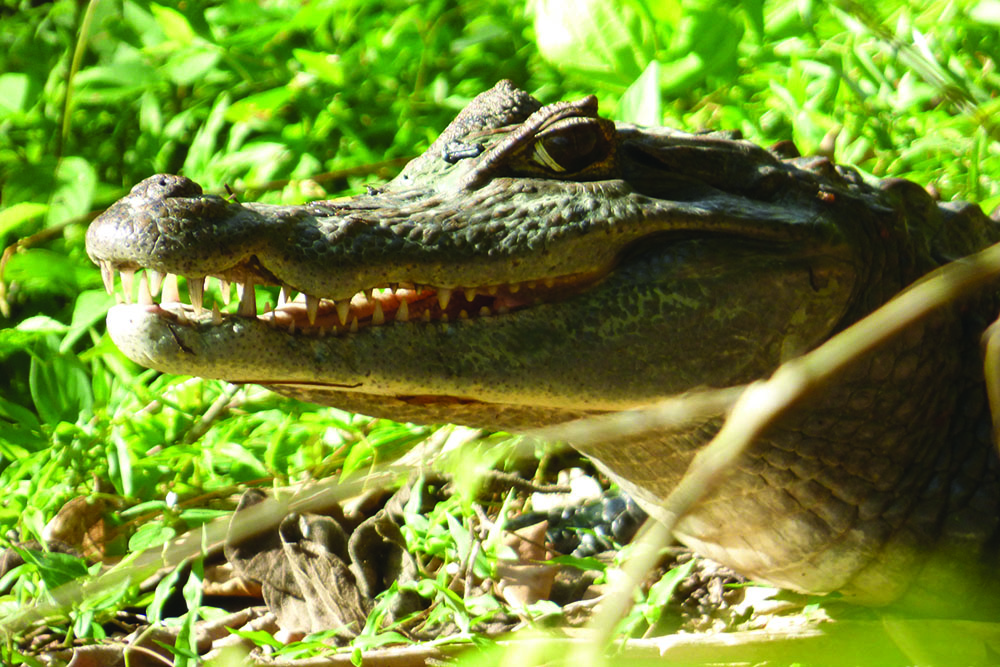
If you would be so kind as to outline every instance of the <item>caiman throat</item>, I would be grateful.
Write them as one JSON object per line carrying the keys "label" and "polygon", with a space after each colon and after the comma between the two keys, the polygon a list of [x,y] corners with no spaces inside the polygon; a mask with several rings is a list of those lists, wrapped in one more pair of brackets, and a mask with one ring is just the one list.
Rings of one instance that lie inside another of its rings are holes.
{"label": "caiman throat", "polygon": [[[118,276],[130,300],[108,314],[109,333],[126,355],[143,365],[166,372],[262,384],[284,394],[397,420],[456,423],[516,430],[640,406],[696,388],[725,387],[758,379],[870,312],[931,269],[1000,240],[997,224],[971,204],[937,204],[922,188],[901,179],[874,184],[824,158],[797,158],[719,133],[696,135],[603,120],[593,97],[545,106],[503,81],[474,100],[427,150],[384,187],[352,198],[289,207],[239,203],[208,194],[184,176],[157,175],[142,182],[90,226],[86,246],[112,291]],[[978,341],[996,302],[990,293],[941,313],[855,363],[841,379],[776,425],[747,451],[727,479],[682,519],[675,534],[693,548],[749,576],[800,591],[841,594],[868,605],[898,602],[928,614],[964,614],[969,609],[996,609],[1000,596],[986,585],[996,567],[1000,498],[997,453],[990,440]],[[719,429],[719,416],[679,433],[654,433],[585,450],[654,516],[696,452]],[[208,277],[242,286],[237,312],[223,313],[205,298]]]}

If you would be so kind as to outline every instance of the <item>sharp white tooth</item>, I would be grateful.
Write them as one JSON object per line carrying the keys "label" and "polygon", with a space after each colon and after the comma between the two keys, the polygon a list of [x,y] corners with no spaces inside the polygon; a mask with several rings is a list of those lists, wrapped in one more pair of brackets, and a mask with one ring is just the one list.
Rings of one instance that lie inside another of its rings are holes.
{"label": "sharp white tooth", "polygon": [[439,288],[437,292],[437,297],[439,305],[442,309],[446,309],[450,301],[452,290],[447,288]]}
{"label": "sharp white tooth", "polygon": [[103,282],[108,294],[114,294],[114,270],[109,261],[102,261],[99,262]]}
{"label": "sharp white tooth", "polygon": [[150,269],[146,271],[149,278],[149,288],[153,297],[159,294],[162,284],[164,276],[160,271]]}
{"label": "sharp white tooth", "polygon": [[238,314],[249,317],[256,317],[257,312],[254,286],[251,279],[237,286],[241,288],[240,303],[238,309]]}
{"label": "sharp white tooth", "polygon": [[315,325],[319,307],[320,299],[317,297],[306,294],[305,298],[307,314],[310,324]]}
{"label": "sharp white tooth", "polygon": [[489,316],[492,314],[490,308],[487,306],[482,306],[479,312],[480,317],[481,316]]}
{"label": "sharp white tooth", "polygon": [[138,302],[142,305],[153,305],[154,301],[150,289],[148,279],[146,273],[143,273],[140,277],[139,283]]}
{"label": "sharp white tooth", "polygon": [[178,279],[176,274],[167,273],[162,280],[162,290],[161,303],[180,303],[181,299],[179,294]]}
{"label": "sharp white tooth", "polygon": [[398,307],[396,312],[395,321],[400,322],[406,322],[409,320],[408,305],[407,300],[401,300]]}
{"label": "sharp white tooth", "polygon": [[464,291],[464,295],[467,302],[472,302],[475,298],[477,294],[477,290],[474,288],[466,288]]}
{"label": "sharp white tooth", "polygon": [[373,325],[379,325],[383,324],[385,320],[383,310],[380,301],[376,300],[374,304],[374,308],[371,319]]}
{"label": "sharp white tooth", "polygon": [[448,323],[449,321],[449,317],[447,313],[448,312],[445,312],[441,314],[440,321],[443,323]]}
{"label": "sharp white tooth", "polygon": [[222,318],[220,310],[217,302],[213,302],[212,313],[212,325],[218,325],[222,323]]}
{"label": "sharp white tooth", "polygon": [[350,311],[350,307],[351,305],[350,300],[341,300],[336,302],[336,307],[339,319],[342,326],[346,326]]}
{"label": "sharp white tooth", "polygon": [[486,293],[491,296],[495,296],[497,294],[498,290],[498,286],[494,285],[493,285],[486,288]]}
{"label": "sharp white tooth", "polygon": [[459,318],[462,319],[468,319],[468,314],[466,310],[462,309],[459,313]]}
{"label": "sharp white tooth", "polygon": [[121,279],[126,303],[132,303],[132,296],[134,284],[134,279],[135,271],[131,269],[126,269],[121,271]]}
{"label": "sharp white tooth", "polygon": [[508,291],[510,294],[514,294],[520,290],[520,284],[518,283],[513,283],[508,286]]}
{"label": "sharp white tooth", "polygon": [[296,330],[296,326],[294,318],[293,318],[290,323],[290,324],[288,328],[288,333],[293,334],[295,334]]}
{"label": "sharp white tooth", "polygon": [[182,324],[190,324],[190,320],[187,315],[185,311],[181,308],[176,314],[178,322]]}
{"label": "sharp white tooth", "polygon": [[421,320],[425,322],[430,322],[431,319],[431,315],[430,310],[424,310],[421,315]]}
{"label": "sharp white tooth", "polygon": [[204,288],[205,284],[204,278],[195,278],[187,277],[187,282],[190,300],[196,314],[200,315],[203,309]]}
{"label": "sharp white tooth", "polygon": [[527,289],[535,289],[537,285],[537,281],[528,281],[524,283],[524,285]]}
{"label": "sharp white tooth", "polygon": [[555,285],[556,281],[554,278],[548,278],[544,280],[544,283],[547,288],[551,288]]}
{"label": "sharp white tooth", "polygon": [[355,333],[359,330],[358,321],[356,317],[355,319],[353,319],[349,328],[350,333]]}
{"label": "sharp white tooth", "polygon": [[224,305],[230,305],[232,297],[231,294],[231,283],[227,280],[219,278],[219,286],[222,298]]}

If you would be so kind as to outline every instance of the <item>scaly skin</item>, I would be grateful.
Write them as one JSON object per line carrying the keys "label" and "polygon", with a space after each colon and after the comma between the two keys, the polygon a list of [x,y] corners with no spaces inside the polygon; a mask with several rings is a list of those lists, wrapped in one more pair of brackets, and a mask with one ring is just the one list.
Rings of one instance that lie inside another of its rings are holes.
{"label": "scaly skin", "polygon": [[[281,285],[309,296],[260,317],[250,296],[235,315],[213,314],[169,298],[113,308],[107,322],[114,341],[136,362],[167,372],[260,383],[283,393],[370,414],[424,422],[448,421],[513,430],[643,405],[693,388],[729,386],[758,378],[876,308],[908,284],[945,261],[980,249],[1000,238],[996,225],[972,205],[937,205],[918,185],[893,179],[872,188],[855,173],[822,159],[788,158],[719,134],[690,135],[663,128],[641,128],[598,118],[595,99],[545,106],[503,81],[476,99],[426,152],[383,189],[354,198],[287,207],[235,203],[202,194],[200,186],[183,177],[159,175],[142,182],[91,225],[86,245],[112,287],[115,271],[149,270],[185,276],[195,303],[206,275],[252,285]],[[676,532],[682,542],[750,576],[805,592],[838,592],[869,605],[893,602],[935,614],[994,613],[998,510],[997,455],[988,439],[977,340],[994,299],[988,295],[941,314],[856,363],[842,379],[777,425],[748,451],[727,480],[683,518]],[[718,417],[678,435],[655,434],[585,450],[654,516],[696,451],[718,428]]]}

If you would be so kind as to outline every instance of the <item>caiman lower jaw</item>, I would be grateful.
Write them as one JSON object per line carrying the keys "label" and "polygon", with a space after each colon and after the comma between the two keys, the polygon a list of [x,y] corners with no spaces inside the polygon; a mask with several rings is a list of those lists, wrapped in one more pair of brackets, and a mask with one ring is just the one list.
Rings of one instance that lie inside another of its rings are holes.
{"label": "caiman lower jaw", "polygon": [[[477,317],[500,316],[538,303],[563,300],[599,282],[608,272],[600,271],[500,285],[448,288],[409,283],[379,286],[359,291],[350,299],[333,300],[304,294],[295,295],[291,287],[275,285],[258,285],[251,279],[237,284],[238,300],[232,303],[230,282],[223,278],[211,276],[217,284],[222,306],[212,298],[213,290],[206,293],[206,278],[186,278],[186,300],[176,275],[130,269],[119,270],[121,291],[116,290],[115,270],[108,261],[100,263],[106,290],[122,303],[135,303],[152,309],[158,315],[181,324],[211,319],[213,324],[221,324],[225,316],[252,317],[293,334],[324,336],[357,332],[366,327],[395,322],[446,322]],[[213,299],[209,307],[206,299]]]}

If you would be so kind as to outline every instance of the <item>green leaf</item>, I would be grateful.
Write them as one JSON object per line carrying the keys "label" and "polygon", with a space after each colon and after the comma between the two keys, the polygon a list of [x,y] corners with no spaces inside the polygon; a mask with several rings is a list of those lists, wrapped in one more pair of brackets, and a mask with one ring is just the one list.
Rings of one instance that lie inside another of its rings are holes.
{"label": "green leaf", "polygon": [[749,23],[757,39],[763,40],[765,36],[764,0],[742,0],[743,6],[748,18]]}
{"label": "green leaf", "polygon": [[133,496],[135,488],[133,473],[132,457],[127,443],[117,430],[113,435],[114,449],[108,448],[107,454],[109,469],[109,474],[118,491],[127,498]]}
{"label": "green leaf", "polygon": [[8,72],[0,75],[0,119],[15,113],[23,113],[34,103],[33,96],[33,81],[27,74],[21,73]]}
{"label": "green leaf", "polygon": [[26,319],[19,323],[16,328],[18,331],[35,333],[39,334],[60,333],[66,330],[67,326],[61,322],[45,315],[37,315]]}
{"label": "green leaf", "polygon": [[31,202],[20,202],[0,211],[0,242],[6,234],[13,232],[22,225],[27,223],[45,214],[48,210],[49,206],[46,204]]}
{"label": "green leaf", "polygon": [[20,554],[25,561],[36,567],[48,589],[52,590],[63,584],[88,574],[88,570],[86,562],[83,558],[63,553],[40,551],[12,547]]}
{"label": "green leaf", "polygon": [[183,45],[192,43],[196,36],[187,18],[177,10],[151,2],[149,7],[159,26],[168,39]]}
{"label": "green leaf", "polygon": [[534,3],[536,43],[542,56],[560,68],[587,76],[594,80],[623,88],[638,77],[656,54],[656,37],[648,15],[629,3],[623,4],[614,0],[538,0]]}
{"label": "green leaf", "polygon": [[173,539],[176,535],[176,530],[159,522],[152,522],[142,526],[130,537],[128,545],[129,551],[141,551],[159,546]]}
{"label": "green leaf", "polygon": [[61,159],[56,169],[56,188],[50,199],[50,208],[47,215],[47,225],[62,223],[70,219],[82,216],[90,211],[97,179],[95,170],[87,159],[73,156]]}
{"label": "green leaf", "polygon": [[189,664],[195,665],[200,662],[198,655],[197,636],[195,625],[199,617],[199,610],[202,604],[204,571],[203,558],[197,558],[192,561],[190,573],[182,591],[188,610],[184,617],[184,621],[175,643],[176,654],[175,667],[185,667]]}
{"label": "green leaf", "polygon": [[226,627],[230,633],[249,640],[258,646],[269,646],[276,649],[280,649],[285,648],[285,644],[275,639],[272,634],[265,631],[259,631],[245,630]]}
{"label": "green leaf", "polygon": [[295,57],[303,66],[306,71],[320,79],[338,87],[344,86],[346,79],[343,63],[339,55],[302,49],[294,49],[293,53]]}
{"label": "green leaf", "polygon": [[226,112],[225,116],[226,120],[233,123],[242,122],[250,123],[271,120],[290,100],[293,92],[289,87],[283,86],[245,97],[231,105]]}
{"label": "green leaf", "polygon": [[225,92],[216,100],[208,117],[196,133],[185,161],[185,172],[195,178],[200,178],[207,174],[215,154],[219,133],[225,121],[230,105],[230,96]]}
{"label": "green leaf", "polygon": [[76,300],[69,329],[60,346],[60,352],[65,353],[69,351],[82,335],[92,328],[96,323],[104,319],[110,307],[115,304],[115,297],[109,294],[103,289],[97,290],[87,290],[81,293]]}
{"label": "green leaf", "polygon": [[43,349],[37,349],[31,360],[29,371],[29,387],[36,410],[44,422],[52,426],[64,421],[73,424],[90,414],[92,410],[93,398],[90,378],[86,368],[75,355],[58,353],[54,339],[48,338]]}
{"label": "green leaf", "polygon": [[235,480],[244,481],[266,477],[267,473],[265,466],[252,452],[242,445],[230,442],[223,445],[220,449],[220,453],[232,459],[233,463],[231,474]]}
{"label": "green leaf", "polygon": [[133,59],[123,59],[113,63],[98,65],[81,70],[73,80],[81,93],[86,93],[85,100],[91,105],[106,104],[114,104],[123,99],[136,95],[138,91],[147,90],[165,79],[163,73],[137,57]]}
{"label": "green leaf", "polygon": [[163,67],[163,70],[171,81],[179,85],[191,85],[197,83],[216,67],[221,57],[221,53],[214,49],[199,45],[194,45],[171,55]]}
{"label": "green leaf", "polygon": [[672,569],[663,575],[648,591],[646,603],[643,607],[643,614],[650,626],[657,623],[677,587],[690,573],[696,561],[692,559],[685,563]]}
{"label": "green leaf", "polygon": [[977,22],[994,26],[1000,26],[1000,0],[980,0],[980,2],[973,6],[969,12],[969,17]]}
{"label": "green leaf", "polygon": [[12,420],[19,425],[30,430],[35,430],[39,428],[40,423],[34,413],[28,409],[16,403],[12,402],[0,396],[0,417]]}
{"label": "green leaf", "polygon": [[582,570],[591,570],[603,572],[607,569],[607,564],[595,558],[586,557],[582,558],[569,555],[561,555],[551,559],[549,562],[556,564],[566,565],[572,567]]}
{"label": "green leaf", "polygon": [[472,544],[472,539],[467,528],[466,528],[450,513],[445,514],[450,534],[455,545],[459,558],[460,562],[466,562],[471,552]]}
{"label": "green leaf", "polygon": [[660,91],[660,66],[657,60],[652,60],[642,74],[623,94],[619,108],[619,114],[622,120],[646,126],[656,126],[662,123],[662,107]]}
{"label": "green leaf", "polygon": [[386,631],[378,634],[370,635],[360,635],[352,641],[352,646],[356,649],[364,651],[384,646],[388,644],[409,644],[413,642],[400,633],[393,631]]}

